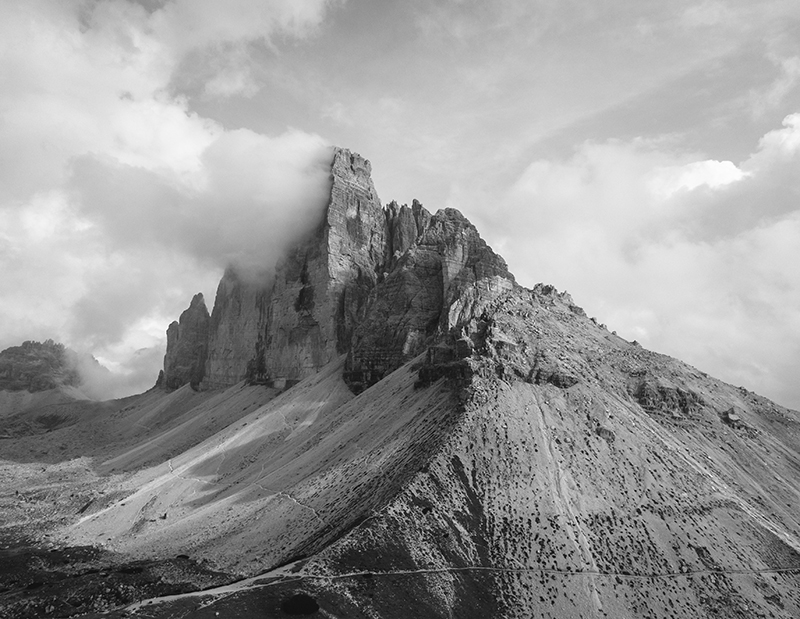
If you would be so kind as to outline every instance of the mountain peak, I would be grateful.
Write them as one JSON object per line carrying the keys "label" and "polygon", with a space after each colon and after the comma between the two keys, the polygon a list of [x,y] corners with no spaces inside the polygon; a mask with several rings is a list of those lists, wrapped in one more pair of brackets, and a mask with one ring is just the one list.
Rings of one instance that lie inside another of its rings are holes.
{"label": "mountain peak", "polygon": [[[498,291],[514,284],[504,260],[488,247],[475,228],[457,209],[447,208],[432,215],[415,199],[410,207],[393,201],[383,209],[372,181],[370,161],[344,148],[333,148],[330,197],[320,225],[292,247],[277,264],[270,282],[249,282],[229,267],[221,281],[206,333],[200,317],[201,298],[195,297],[188,311],[199,317],[187,328],[176,322],[169,326],[164,385],[172,389],[188,382],[207,389],[229,386],[243,379],[261,383],[286,385],[315,372],[341,354],[348,354],[346,374],[354,390],[360,390],[424,350],[438,334],[457,326],[482,297],[492,297],[491,287],[476,287],[478,282],[501,281]],[[451,313],[451,308],[471,288],[469,308],[461,304]],[[190,340],[179,332],[191,332]]]}
{"label": "mountain peak", "polygon": [[204,376],[208,345],[208,332],[210,317],[202,293],[198,293],[193,297],[189,307],[182,313],[178,321],[172,322],[167,329],[167,350],[164,360],[163,376],[158,380],[168,389],[176,388],[188,383],[194,388],[198,387]]}
{"label": "mountain peak", "polygon": [[204,294],[200,293],[195,294],[190,303],[190,309],[199,309],[204,308],[207,314],[207,308],[205,303]]}
{"label": "mountain peak", "polygon": [[34,392],[57,388],[63,386],[78,386],[81,381],[80,375],[70,361],[70,354],[74,354],[62,344],[49,339],[43,342],[27,341],[18,346],[10,347],[0,352],[0,390],[18,391],[23,390]]}

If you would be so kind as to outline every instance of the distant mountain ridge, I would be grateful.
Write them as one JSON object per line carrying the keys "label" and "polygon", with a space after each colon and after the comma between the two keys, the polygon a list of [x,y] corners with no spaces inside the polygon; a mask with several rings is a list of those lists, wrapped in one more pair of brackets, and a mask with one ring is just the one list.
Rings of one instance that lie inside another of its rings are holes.
{"label": "distant mountain ridge", "polygon": [[25,341],[20,345],[7,348],[0,353],[0,390],[37,392],[64,386],[79,386],[82,379],[70,359],[71,352],[63,344],[57,343],[50,338],[43,342]]}

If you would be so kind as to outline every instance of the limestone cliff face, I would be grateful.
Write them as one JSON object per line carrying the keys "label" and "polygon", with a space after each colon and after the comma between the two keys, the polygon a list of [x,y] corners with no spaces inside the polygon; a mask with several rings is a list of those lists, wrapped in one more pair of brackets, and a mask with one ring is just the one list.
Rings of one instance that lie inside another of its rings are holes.
{"label": "limestone cliff face", "polygon": [[240,381],[245,376],[248,366],[256,355],[257,346],[264,329],[269,293],[268,284],[242,278],[230,267],[225,272],[218,286],[214,307],[210,319],[208,335],[208,354],[205,363],[202,385],[204,389],[227,387]]}
{"label": "limestone cliff face", "polygon": [[508,271],[505,261],[489,248],[469,221],[456,209],[444,209],[432,216],[415,201],[412,207],[390,207],[387,211],[387,227],[391,238],[389,270],[371,295],[368,314],[355,332],[346,369],[346,379],[356,391],[367,387],[426,349],[437,336],[462,328],[479,315],[481,306],[514,286],[514,278]]}
{"label": "limestone cliff face", "polygon": [[70,355],[77,354],[52,340],[47,340],[44,342],[26,341],[21,345],[8,348],[0,352],[0,390],[37,392],[64,386],[78,386],[81,382],[79,374],[70,361]]}
{"label": "limestone cliff face", "polygon": [[252,282],[238,275],[234,269],[228,269],[220,282],[210,324],[208,356],[202,388],[217,388],[231,385],[245,378],[253,382],[280,383],[295,381],[315,372],[347,349],[354,328],[364,314],[364,304],[376,282],[385,251],[385,217],[370,176],[371,164],[362,157],[343,149],[335,149],[332,158],[330,199],[318,225],[308,236],[290,249],[276,267],[273,279],[268,282]]}
{"label": "limestone cliff face", "polygon": [[174,389],[188,383],[197,388],[203,379],[208,348],[208,338],[210,317],[202,294],[198,293],[192,300],[189,307],[181,315],[178,321],[171,323],[167,331],[167,347],[164,363],[163,385],[168,389]]}
{"label": "limestone cliff face", "polygon": [[[202,388],[221,388],[243,380],[282,386],[312,374],[339,355],[348,353],[345,376],[353,391],[359,391],[426,349],[436,337],[468,323],[483,304],[515,285],[504,261],[487,246],[474,227],[456,209],[445,209],[432,215],[416,199],[410,207],[392,202],[383,209],[372,182],[370,162],[346,149],[335,149],[332,157],[330,200],[316,228],[290,249],[276,267],[271,282],[251,283],[229,268],[220,282],[209,326],[208,352],[202,376]],[[186,374],[173,374],[170,386],[189,379]]]}
{"label": "limestone cliff face", "polygon": [[386,247],[384,262],[387,266],[393,265],[417,240],[427,228],[432,216],[417,200],[413,200],[411,208],[406,205],[399,206],[395,200],[388,204],[385,210],[386,220]]}
{"label": "limestone cliff face", "polygon": [[330,200],[320,226],[303,242],[299,244],[278,264],[269,302],[263,342],[256,364],[258,371],[256,378],[298,380],[315,372],[347,349],[354,328],[361,318],[368,295],[376,283],[384,249],[384,215],[370,176],[371,164],[361,156],[342,149],[335,149],[332,165],[332,182]]}

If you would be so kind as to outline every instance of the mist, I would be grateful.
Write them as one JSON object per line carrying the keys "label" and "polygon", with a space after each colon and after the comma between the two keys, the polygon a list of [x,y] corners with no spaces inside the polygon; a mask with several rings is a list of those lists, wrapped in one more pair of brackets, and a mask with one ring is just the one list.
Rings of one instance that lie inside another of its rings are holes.
{"label": "mist", "polygon": [[152,366],[161,361],[163,351],[153,348],[138,351],[127,361],[124,368],[116,371],[112,371],[103,365],[88,352],[81,353],[67,348],[67,360],[69,369],[76,371],[79,375],[81,382],[77,389],[88,398],[94,400],[106,400],[120,398],[135,393],[141,393],[153,387],[156,381],[152,374]]}
{"label": "mist", "polygon": [[219,269],[235,264],[238,271],[253,274],[270,270],[279,256],[295,241],[319,222],[329,197],[332,150],[320,137],[291,131],[273,139],[244,129],[221,134],[199,156],[200,165],[190,182],[183,182],[173,174],[154,171],[86,155],[74,160],[69,186],[81,215],[102,228],[106,243],[117,250],[160,247],[190,255],[200,263]]}
{"label": "mist", "polygon": [[266,277],[285,248],[318,223],[329,196],[331,148],[321,136],[287,127],[270,134],[226,126],[192,111],[174,86],[180,82],[207,93],[207,97],[244,96],[253,89],[251,53],[270,48],[272,37],[287,39],[313,36],[328,6],[325,0],[238,1],[236,10],[219,10],[208,3],[173,0],[146,7],[129,0],[108,0],[96,3],[55,3],[34,1],[4,5],[0,29],[0,71],[4,85],[0,97],[0,288],[0,347],[50,338],[82,353],[75,359],[88,396],[100,399],[127,395],[153,386],[163,361],[166,329],[199,290],[210,300],[224,269],[230,265],[245,277]]}
{"label": "mist", "polygon": [[703,159],[639,140],[628,142],[585,143],[573,157],[559,161],[534,160],[501,199],[490,218],[484,213],[476,216],[490,243],[502,253],[523,285],[544,281],[569,290],[578,304],[622,336],[655,350],[677,357],[728,382],[758,391],[785,405],[800,409],[800,385],[796,379],[800,317],[800,278],[794,265],[800,264],[800,213],[797,197],[800,193],[800,114],[791,114],[754,144],[754,152],[740,163]]}

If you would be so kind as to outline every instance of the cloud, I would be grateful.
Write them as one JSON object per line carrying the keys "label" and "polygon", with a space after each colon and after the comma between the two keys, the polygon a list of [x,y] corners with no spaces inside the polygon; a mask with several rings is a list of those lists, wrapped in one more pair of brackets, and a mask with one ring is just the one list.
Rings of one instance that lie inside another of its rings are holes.
{"label": "cloud", "polygon": [[276,138],[269,138],[244,129],[222,133],[200,156],[200,164],[192,183],[184,183],[172,172],[154,171],[88,155],[74,160],[70,188],[81,213],[103,228],[108,242],[117,248],[151,246],[162,246],[194,256],[200,261],[222,268],[231,263],[249,272],[269,269],[284,250],[303,232],[317,223],[329,193],[331,150],[321,138],[292,130]]}
{"label": "cloud", "polygon": [[128,357],[124,366],[115,368],[116,371],[112,371],[102,364],[89,353],[79,353],[68,349],[68,358],[70,367],[78,371],[81,378],[80,391],[92,399],[101,400],[117,398],[136,393],[140,393],[154,386],[155,381],[152,371],[153,367],[161,364],[164,352],[163,346],[154,346],[149,348],[139,349]]}
{"label": "cloud", "polygon": [[781,57],[773,53],[770,58],[774,64],[780,67],[780,73],[766,91],[751,91],[750,96],[752,102],[753,116],[757,118],[764,116],[769,112],[779,107],[793,90],[795,90],[800,79],[800,56]]}
{"label": "cloud", "polygon": [[215,72],[213,77],[207,81],[204,87],[204,93],[210,97],[229,97],[235,95],[250,97],[256,94],[259,89],[258,85],[253,77],[252,70],[249,66],[238,66],[234,65]]}
{"label": "cloud", "polygon": [[157,37],[168,42],[169,47],[178,55],[182,56],[193,50],[222,45],[241,45],[251,41],[271,42],[274,35],[305,37],[319,26],[330,0],[227,0],[224,4],[213,0],[174,0],[166,3],[152,14],[149,20]]}
{"label": "cloud", "polygon": [[732,8],[716,0],[706,0],[698,4],[693,4],[684,10],[681,20],[684,26],[691,28],[715,26],[725,21]]}
{"label": "cloud", "polygon": [[745,173],[730,161],[703,160],[683,165],[665,167],[656,171],[650,185],[650,190],[667,198],[680,191],[692,190],[704,185],[712,189],[717,188],[742,179]]}
{"label": "cloud", "polygon": [[656,142],[641,140],[583,144],[569,160],[531,162],[491,214],[479,215],[490,239],[507,259],[518,278],[527,285],[544,280],[569,289],[581,305],[620,334],[656,350],[679,357],[724,380],[756,390],[792,407],[800,407],[800,388],[793,376],[800,361],[800,275],[794,265],[800,264],[800,178],[796,173],[800,160],[800,113],[785,118],[782,128],[766,133],[751,156],[739,163],[702,159],[696,155],[672,152]]}
{"label": "cloud", "polygon": [[164,329],[199,289],[210,295],[223,267],[232,262],[251,272],[268,270],[283,247],[304,229],[315,224],[327,195],[331,151],[319,136],[290,129],[272,137],[244,129],[230,130],[191,111],[175,85],[187,80],[215,98],[253,93],[261,86],[251,70],[254,45],[277,50],[277,41],[313,35],[325,15],[327,0],[237,0],[224,4],[203,0],[172,0],[144,5],[126,0],[104,0],[100,2],[28,0],[4,3],[0,13],[0,279],[1,344],[51,337],[76,349],[91,352],[116,371],[106,393],[117,395],[141,383],[145,365],[154,382],[163,353]]}

